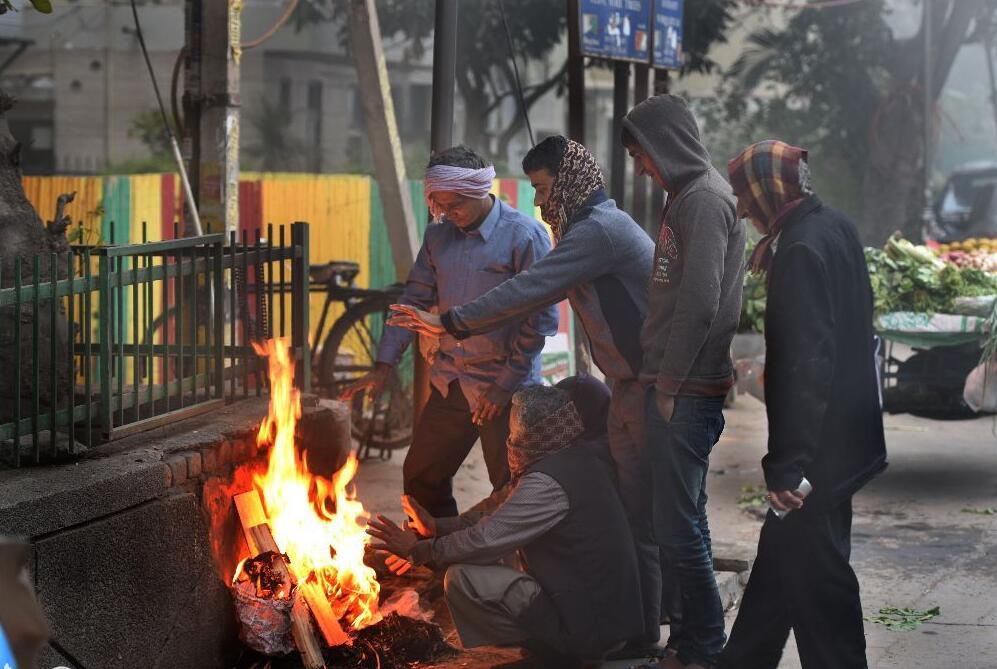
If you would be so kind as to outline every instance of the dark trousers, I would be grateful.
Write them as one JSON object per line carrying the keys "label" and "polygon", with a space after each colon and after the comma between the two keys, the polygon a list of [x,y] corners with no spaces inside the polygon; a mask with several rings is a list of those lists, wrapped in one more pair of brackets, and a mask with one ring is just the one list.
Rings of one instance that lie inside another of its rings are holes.
{"label": "dark trousers", "polygon": [[449,385],[447,397],[443,397],[434,387],[415,429],[412,442],[403,465],[403,483],[405,493],[412,496],[435,517],[458,516],[458,508],[452,493],[452,480],[480,435],[488,475],[494,489],[501,488],[509,479],[506,444],[509,432],[509,405],[501,415],[479,427],[472,423],[472,410],[457,381]]}
{"label": "dark trousers", "polygon": [[850,498],[831,509],[807,508],[791,512],[781,521],[770,511],[762,528],[757,555],[731,635],[719,666],[728,669],[774,669],[778,666],[789,631],[793,629],[803,669],[866,669],[865,639],[858,581],[849,563],[852,508]]}
{"label": "dark trousers", "polygon": [[716,663],[724,644],[724,615],[714,574],[711,541],[706,509],[707,502],[706,485],[710,454],[724,428],[723,397],[676,396],[672,420],[665,421],[658,410],[655,391],[651,387],[646,396],[646,421],[647,455],[653,480],[652,524],[663,559],[663,571],[671,582],[664,585],[664,605],[671,624],[668,645],[677,650],[679,659],[686,664],[697,663],[710,668]]}

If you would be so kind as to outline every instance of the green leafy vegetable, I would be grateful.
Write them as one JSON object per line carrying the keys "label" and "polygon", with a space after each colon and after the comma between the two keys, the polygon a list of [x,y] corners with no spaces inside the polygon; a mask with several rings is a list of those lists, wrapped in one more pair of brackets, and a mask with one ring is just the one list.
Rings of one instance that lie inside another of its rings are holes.
{"label": "green leafy vegetable", "polygon": [[997,515],[997,507],[986,507],[982,508],[964,508],[960,511],[963,513],[967,513],[981,515]]}
{"label": "green leafy vegetable", "polygon": [[909,608],[887,607],[882,607],[877,615],[865,617],[866,621],[883,625],[892,631],[910,631],[915,629],[923,623],[931,620],[940,615],[940,607],[936,607],[926,610],[918,610]]}
{"label": "green leafy vegetable", "polygon": [[767,504],[767,490],[764,486],[758,485],[746,485],[742,487],[742,493],[737,502],[738,509],[746,509],[762,507]]}

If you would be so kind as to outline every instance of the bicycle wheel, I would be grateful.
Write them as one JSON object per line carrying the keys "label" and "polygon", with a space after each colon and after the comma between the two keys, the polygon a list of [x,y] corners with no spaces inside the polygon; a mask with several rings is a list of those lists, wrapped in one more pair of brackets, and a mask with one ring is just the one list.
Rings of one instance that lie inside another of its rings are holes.
{"label": "bicycle wheel", "polygon": [[[367,299],[349,308],[334,324],[324,343],[319,363],[321,384],[331,396],[336,397],[352,382],[372,371],[388,307],[394,300],[389,297],[376,297]],[[406,374],[402,364],[392,369],[380,398],[371,398],[364,394],[356,396],[351,403],[353,436],[358,439],[362,447],[390,450],[409,446],[412,434],[412,401],[410,376]]]}

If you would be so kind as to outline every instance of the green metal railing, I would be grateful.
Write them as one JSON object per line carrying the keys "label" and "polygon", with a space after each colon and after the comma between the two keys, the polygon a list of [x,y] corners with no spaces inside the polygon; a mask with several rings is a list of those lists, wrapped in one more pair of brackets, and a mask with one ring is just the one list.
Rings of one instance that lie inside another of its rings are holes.
{"label": "green metal railing", "polygon": [[80,442],[86,447],[212,410],[226,403],[261,393],[266,383],[265,364],[252,349],[252,342],[276,336],[288,337],[298,364],[297,385],[308,391],[311,383],[308,304],[308,225],[293,223],[288,241],[285,226],[267,228],[266,238],[256,229],[254,239],[220,234],[120,246],[74,246],[71,252],[16,260],[0,272],[0,360],[11,365],[12,391],[0,400],[0,459],[14,466],[73,451]]}

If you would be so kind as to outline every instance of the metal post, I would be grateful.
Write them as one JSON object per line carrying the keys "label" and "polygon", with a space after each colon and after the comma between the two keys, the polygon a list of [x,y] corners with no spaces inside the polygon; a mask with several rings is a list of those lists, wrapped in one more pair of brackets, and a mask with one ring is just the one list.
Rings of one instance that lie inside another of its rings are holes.
{"label": "metal post", "polygon": [[[294,222],[291,228],[291,239],[294,250],[294,259],[292,263],[292,346],[294,354],[300,355],[297,372],[298,386],[303,392],[311,392],[311,356],[309,344],[310,331],[309,310],[309,230],[306,222]],[[262,288],[257,283],[258,291]]]}
{"label": "metal post", "polygon": [[932,169],[933,97],[932,57],[933,53],[932,35],[931,4],[930,0],[923,0],[924,65],[923,104],[924,125],[923,174],[924,201],[923,216],[923,230],[926,234],[933,229],[933,216],[931,182]]}
{"label": "metal post", "polygon": [[[655,237],[661,222],[661,212],[663,211],[665,200],[665,193],[661,188],[655,187],[651,189],[651,213],[648,220],[648,231]],[[670,92],[670,76],[668,70],[656,68],[653,73],[653,95],[664,94]]]}
{"label": "metal post", "polygon": [[[450,147],[453,141],[454,94],[456,70],[457,38],[457,0],[436,0],[433,57],[432,117],[431,122],[431,152],[436,153]],[[429,398],[430,388],[430,372],[428,363],[419,352],[418,337],[414,342],[413,417],[414,425],[418,422],[421,412]]]}
{"label": "metal post", "polygon": [[630,63],[618,60],[614,65],[612,136],[610,142],[611,167],[610,172],[610,195],[621,209],[625,209],[625,150],[620,139],[622,128],[622,120],[628,110]]}
{"label": "metal post", "polygon": [[112,301],[111,278],[112,259],[103,253],[98,260],[98,296],[99,300],[98,333],[99,358],[98,369],[100,401],[100,414],[101,430],[105,437],[109,436],[113,429],[111,364],[112,346]]}
{"label": "metal post", "polygon": [[584,59],[581,53],[581,40],[579,0],[567,0],[568,51],[568,117],[569,137],[575,141],[584,144],[585,136],[585,82]]}
{"label": "metal post", "polygon": [[[635,173],[633,177],[633,198],[632,211],[635,219],[645,230],[649,230],[648,223],[651,218],[648,214],[647,208],[648,204],[647,178]],[[649,65],[641,63],[635,65],[634,70],[635,75],[634,90],[634,104],[636,105],[648,98],[649,82]]]}

